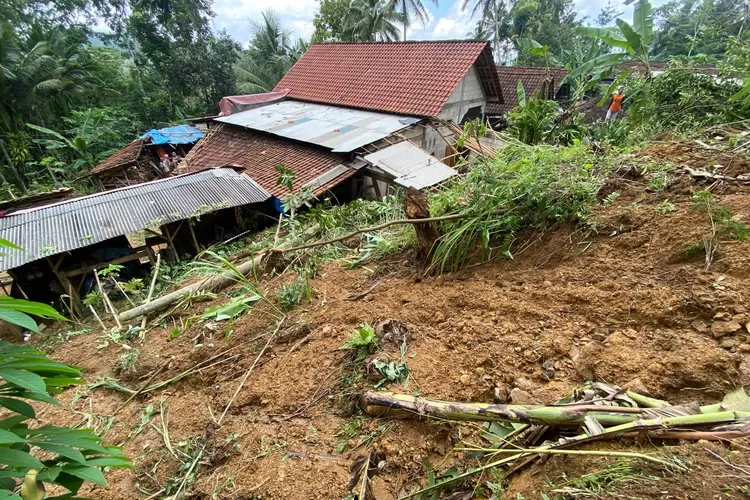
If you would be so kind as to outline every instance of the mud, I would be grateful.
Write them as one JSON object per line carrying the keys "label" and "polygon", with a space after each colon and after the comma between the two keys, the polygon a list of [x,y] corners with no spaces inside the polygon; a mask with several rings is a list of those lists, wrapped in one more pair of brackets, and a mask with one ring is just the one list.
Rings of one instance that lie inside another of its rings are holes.
{"label": "mud", "polygon": [[[522,394],[539,403],[553,402],[592,377],[622,386],[635,383],[651,395],[674,402],[717,402],[729,389],[750,383],[750,242],[722,240],[708,272],[702,255],[690,256],[684,251],[711,231],[707,214],[696,210],[680,179],[664,192],[649,192],[645,178],[625,182],[614,205],[596,208],[584,226],[565,225],[520,235],[512,247],[513,260],[498,260],[441,276],[425,276],[410,253],[377,265],[374,275],[369,269],[345,270],[338,263],[327,264],[313,281],[314,301],[291,312],[219,426],[218,419],[273,329],[275,310],[265,302],[233,324],[230,336],[199,324],[170,340],[171,325],[151,330],[141,344],[134,387],[171,357],[173,361],[159,379],[170,377],[227,348],[240,356],[231,362],[201,371],[137,401],[120,413],[105,438],[112,443],[123,442],[136,467],[108,473],[109,488],[85,492],[91,497],[105,499],[142,498],[180,477],[179,464],[153,425],[146,425],[136,437],[125,438],[136,427],[147,404],[165,408],[168,418],[150,420],[159,429],[166,423],[172,446],[199,436],[205,444],[195,484],[188,485],[194,498],[340,499],[346,497],[350,462],[374,448],[385,457],[372,481],[377,499],[393,499],[426,480],[425,460],[442,469],[457,461],[450,449],[474,428],[412,421],[379,422],[356,415],[354,393],[365,381],[348,381],[350,354],[339,349],[359,324],[395,320],[408,324],[407,363],[410,373],[408,391],[436,398],[491,402]],[[711,445],[701,443],[673,448],[695,464],[687,474],[625,486],[625,495],[634,498],[717,498],[742,482],[737,471],[703,450]],[[41,411],[41,423],[80,424],[88,414],[111,415],[127,396],[110,390],[69,389],[60,398],[65,406]],[[539,491],[549,491],[546,480],[590,472],[607,461],[556,457],[510,478],[507,498],[539,498]],[[77,336],[51,349],[52,358],[86,367],[87,381],[114,374],[120,345],[97,349],[98,333]],[[750,195],[736,190],[713,195],[738,220],[750,225]],[[399,342],[387,342],[381,353],[398,360]],[[667,198],[677,210],[663,214],[657,209]],[[733,457],[747,464],[747,447],[737,448]],[[644,443],[621,442],[611,446],[641,449]],[[358,301],[343,300],[369,290],[378,281],[378,286]],[[204,303],[180,314],[186,316],[211,304]],[[725,175],[737,166],[724,161]],[[272,292],[279,279],[264,284]]]}

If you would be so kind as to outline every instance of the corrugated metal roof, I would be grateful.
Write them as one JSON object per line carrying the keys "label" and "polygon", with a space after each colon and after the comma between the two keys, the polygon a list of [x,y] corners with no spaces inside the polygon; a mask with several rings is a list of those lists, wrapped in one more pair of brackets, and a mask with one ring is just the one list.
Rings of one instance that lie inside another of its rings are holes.
{"label": "corrugated metal roof", "polygon": [[403,186],[421,189],[437,184],[457,174],[455,170],[441,162],[411,142],[404,141],[385,148],[374,153],[364,156],[364,160],[373,165],[380,168],[389,174],[395,177],[394,182]]}
{"label": "corrugated metal roof", "polygon": [[231,124],[329,148],[334,152],[349,152],[388,136],[395,132],[420,121],[420,118],[401,116],[290,100],[271,104],[233,114],[225,117],[217,118],[217,121]]}
{"label": "corrugated metal roof", "polygon": [[0,220],[0,237],[19,245],[23,250],[4,249],[4,255],[0,256],[0,270],[11,269],[42,258],[84,247],[121,235],[149,227],[153,227],[226,208],[265,201],[272,196],[248,176],[227,168],[220,168],[168,178],[69,200],[54,204],[17,212]]}

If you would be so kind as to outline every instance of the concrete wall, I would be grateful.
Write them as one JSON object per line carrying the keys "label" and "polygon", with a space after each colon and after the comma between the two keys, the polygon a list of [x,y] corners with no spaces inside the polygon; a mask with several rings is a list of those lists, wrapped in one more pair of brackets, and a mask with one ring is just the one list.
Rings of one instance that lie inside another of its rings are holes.
{"label": "concrete wall", "polygon": [[[459,125],[470,108],[480,107],[483,113],[486,99],[481,82],[473,65],[448,99],[437,117],[443,120],[449,120]],[[442,137],[430,127],[425,130],[422,142],[422,148],[440,160],[445,158],[447,145]],[[446,137],[451,137],[451,132],[446,128],[441,128],[440,133]]]}

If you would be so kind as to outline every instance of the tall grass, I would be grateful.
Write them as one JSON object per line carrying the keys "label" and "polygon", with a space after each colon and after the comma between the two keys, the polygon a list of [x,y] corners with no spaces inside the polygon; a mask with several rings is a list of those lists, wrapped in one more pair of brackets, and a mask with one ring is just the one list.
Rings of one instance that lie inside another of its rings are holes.
{"label": "tall grass", "polygon": [[465,213],[469,218],[441,223],[440,228],[441,236],[433,250],[433,266],[442,272],[455,270],[475,259],[487,260],[501,254],[512,257],[509,245],[518,231],[527,228],[542,228],[561,221],[578,221],[585,217],[590,207],[596,203],[596,192],[612,168],[608,159],[594,156],[586,146],[576,144],[570,147],[537,146],[533,147],[518,145],[505,147],[496,157],[479,159],[468,174],[431,197],[430,202],[433,217],[449,213]]}

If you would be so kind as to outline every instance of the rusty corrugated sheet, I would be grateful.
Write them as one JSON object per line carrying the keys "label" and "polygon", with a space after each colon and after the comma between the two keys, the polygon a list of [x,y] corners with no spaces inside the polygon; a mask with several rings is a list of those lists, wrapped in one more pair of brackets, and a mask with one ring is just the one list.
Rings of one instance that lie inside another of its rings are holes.
{"label": "rusty corrugated sheet", "polygon": [[118,236],[146,228],[153,227],[226,208],[266,201],[272,196],[252,179],[229,168],[219,168],[159,180],[69,200],[58,203],[17,212],[0,219],[0,237],[20,246],[23,250],[3,249],[4,255],[0,256],[0,270],[11,269],[32,261],[84,247]]}

